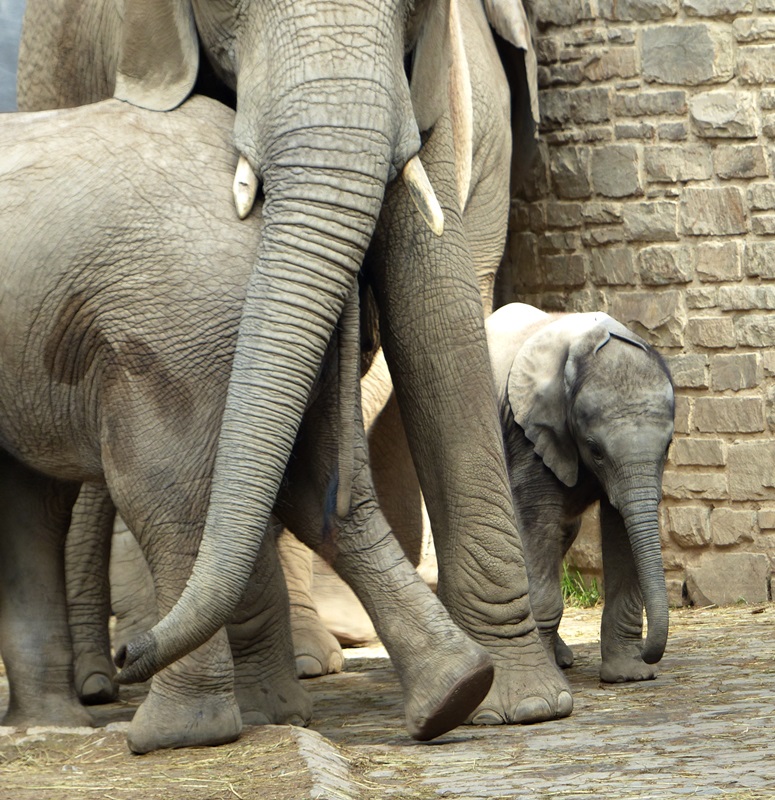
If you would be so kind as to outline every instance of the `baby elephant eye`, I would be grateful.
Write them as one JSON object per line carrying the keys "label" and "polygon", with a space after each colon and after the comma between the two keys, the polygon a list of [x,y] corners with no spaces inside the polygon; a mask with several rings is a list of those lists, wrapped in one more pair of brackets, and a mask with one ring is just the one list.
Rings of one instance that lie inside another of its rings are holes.
{"label": "baby elephant eye", "polygon": [[599,445],[593,439],[588,439],[587,444],[590,454],[594,459],[598,461],[603,459],[603,452]]}

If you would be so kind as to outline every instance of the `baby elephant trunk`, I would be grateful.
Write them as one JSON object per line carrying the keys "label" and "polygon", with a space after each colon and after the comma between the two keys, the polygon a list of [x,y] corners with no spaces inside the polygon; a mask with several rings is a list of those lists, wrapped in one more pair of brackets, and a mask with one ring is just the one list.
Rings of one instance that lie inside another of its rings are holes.
{"label": "baby elephant trunk", "polygon": [[642,659],[649,664],[657,663],[663,656],[667,640],[669,611],[661,550],[658,517],[659,490],[655,485],[627,493],[629,499],[619,509],[624,521],[632,551],[645,608],[648,625],[647,636],[642,648]]}

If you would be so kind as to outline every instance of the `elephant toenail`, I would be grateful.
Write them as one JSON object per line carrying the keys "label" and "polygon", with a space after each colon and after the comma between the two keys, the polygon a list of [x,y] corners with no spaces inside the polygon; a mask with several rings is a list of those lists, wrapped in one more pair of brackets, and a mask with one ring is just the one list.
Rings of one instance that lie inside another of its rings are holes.
{"label": "elephant toenail", "polygon": [[504,724],[504,718],[492,709],[481,709],[472,717],[470,723],[474,725],[499,725]]}
{"label": "elephant toenail", "polygon": [[539,697],[528,698],[519,703],[515,711],[514,722],[526,724],[544,721],[551,719],[554,717],[547,701]]}
{"label": "elephant toenail", "polygon": [[296,657],[296,671],[299,678],[317,677],[325,674],[321,662],[315,657],[308,655],[301,655]]}
{"label": "elephant toenail", "polygon": [[569,716],[572,712],[573,708],[573,699],[571,693],[563,690],[558,697],[557,706],[557,718]]}
{"label": "elephant toenail", "polygon": [[329,666],[328,673],[338,673],[342,671],[344,667],[344,661],[343,657],[341,653],[333,653],[329,660]]}

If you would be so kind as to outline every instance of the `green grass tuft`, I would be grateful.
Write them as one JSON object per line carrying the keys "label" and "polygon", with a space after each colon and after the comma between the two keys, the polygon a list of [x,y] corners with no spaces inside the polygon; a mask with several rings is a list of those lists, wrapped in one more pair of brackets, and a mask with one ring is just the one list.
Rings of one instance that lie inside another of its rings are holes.
{"label": "green grass tuft", "polygon": [[597,581],[593,578],[588,586],[578,570],[571,570],[565,562],[563,564],[561,586],[564,603],[567,605],[582,608],[591,608],[601,603],[601,597]]}

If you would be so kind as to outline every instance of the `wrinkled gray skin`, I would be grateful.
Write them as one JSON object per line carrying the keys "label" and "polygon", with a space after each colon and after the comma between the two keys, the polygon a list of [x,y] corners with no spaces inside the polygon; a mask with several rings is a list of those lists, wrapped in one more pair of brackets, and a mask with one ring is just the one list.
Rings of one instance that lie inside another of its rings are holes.
{"label": "wrinkled gray skin", "polygon": [[[66,544],[66,573],[68,608],[75,659],[75,689],[81,701],[89,705],[115,701],[118,695],[112,653],[159,622],[152,577],[138,544],[116,512],[106,486],[86,482],[82,487],[75,505]],[[313,598],[313,552],[286,530],[278,539],[277,545],[290,600],[292,634],[298,676],[304,678],[341,671],[345,660],[339,642],[326,628],[318,614],[319,597]],[[383,353],[379,350],[361,381],[361,404],[364,427],[367,433],[392,394],[392,384]],[[357,599],[350,605],[363,621],[372,639],[377,635]],[[108,625],[111,613],[115,616],[114,641],[110,637]],[[334,578],[336,590],[343,585]]]}
{"label": "wrinkled gray skin", "polygon": [[[524,561],[515,522],[486,347],[477,275],[495,268],[503,251],[508,214],[508,90],[483,9],[478,0],[460,0],[460,15],[471,82],[474,158],[462,216],[448,85],[449,0],[421,0],[411,5],[402,0],[352,2],[257,0],[133,0],[122,17],[113,0],[28,0],[20,52],[18,106],[27,110],[89,102],[112,95],[149,108],[168,109],[180,103],[203,72],[194,31],[216,73],[237,95],[235,142],[263,183],[265,233],[254,256],[219,439],[212,489],[202,541],[192,578],[177,604],[151,632],[122,651],[122,681],[141,680],[208,639],[230,616],[248,580],[318,368],[361,264],[369,272],[380,311],[382,341],[439,551],[439,594],[455,621],[489,650],[497,666],[492,690],[473,719],[477,723],[533,722],[570,714],[573,704],[566,682],[544,653],[530,609]],[[444,236],[436,237],[418,216],[403,182],[391,180],[421,145],[423,162],[445,214]],[[509,0],[487,0],[488,17],[513,42],[508,23]]]}
{"label": "wrinkled gray skin", "polygon": [[[252,257],[269,224],[258,206],[248,222],[235,218],[228,178],[237,160],[229,139],[234,114],[210,100],[197,98],[169,115],[143,111],[117,101],[66,111],[5,116],[0,122],[1,241],[0,348],[0,646],[11,689],[6,725],[88,723],[89,716],[74,694],[72,656],[65,607],[63,546],[80,482],[105,482],[118,511],[138,539],[154,579],[159,615],[167,614],[182,593],[200,545],[228,379]],[[326,556],[359,592],[396,665],[405,695],[407,725],[412,736],[425,740],[464,721],[486,694],[493,674],[489,655],[462,633],[405,560],[375,502],[355,381],[351,398],[356,425],[351,510],[339,520],[330,500],[339,447],[337,346],[332,346],[320,371],[274,507],[278,518]],[[133,751],[233,741],[242,721],[302,723],[309,719],[309,701],[295,678],[286,596],[271,534],[265,537],[248,576],[247,590],[222,631],[154,676],[149,694],[134,716],[128,738]]]}
{"label": "wrinkled gray skin", "polygon": [[[510,478],[528,569],[531,603],[544,642],[561,667],[571,666],[573,655],[557,633],[563,610],[560,578],[562,559],[578,533],[581,513],[597,499],[600,503],[605,599],[601,631],[602,681],[611,682],[646,680],[656,676],[654,665],[663,655],[668,633],[668,606],[661,552],[658,512],[664,463],[673,432],[674,393],[667,367],[655,351],[636,335],[604,313],[549,315],[529,306],[511,303],[495,312],[485,323],[499,399]],[[644,603],[648,621],[648,636],[642,640]]]}

